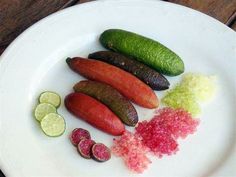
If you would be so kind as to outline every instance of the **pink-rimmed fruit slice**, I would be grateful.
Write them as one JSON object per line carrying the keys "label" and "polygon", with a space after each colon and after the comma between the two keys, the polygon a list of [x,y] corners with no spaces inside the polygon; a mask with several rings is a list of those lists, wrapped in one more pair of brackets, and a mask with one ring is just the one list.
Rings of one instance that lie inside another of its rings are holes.
{"label": "pink-rimmed fruit slice", "polygon": [[82,139],[79,143],[77,147],[77,149],[81,156],[85,158],[90,159],[91,157],[91,150],[92,146],[96,143],[92,140],[90,139]]}
{"label": "pink-rimmed fruit slice", "polygon": [[91,139],[90,133],[86,130],[81,128],[77,128],[73,130],[70,136],[71,143],[75,146],[77,146],[82,139]]}
{"label": "pink-rimmed fruit slice", "polygon": [[92,148],[91,153],[92,151],[92,157],[96,160],[100,162],[104,162],[109,160],[111,157],[111,153],[109,148],[108,147],[101,143],[97,143],[93,145]]}

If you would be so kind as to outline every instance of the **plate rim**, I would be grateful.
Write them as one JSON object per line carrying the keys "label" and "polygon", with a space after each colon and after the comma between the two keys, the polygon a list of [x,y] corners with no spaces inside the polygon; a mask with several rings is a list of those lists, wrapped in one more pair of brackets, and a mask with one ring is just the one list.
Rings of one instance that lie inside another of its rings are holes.
{"label": "plate rim", "polygon": [[[104,3],[112,3],[117,2],[115,3],[125,2],[129,2],[126,0],[96,0],[94,1],[90,1],[85,3],[79,4],[77,4],[55,12],[41,19],[32,25],[27,28],[14,39],[8,46],[0,56],[0,62],[5,58],[5,54],[7,56],[13,46],[16,45],[17,41],[21,40],[21,38],[31,30],[35,28],[40,25],[46,21],[56,17],[57,16],[64,13],[67,13],[67,11],[71,11],[74,8],[81,8],[84,6],[90,6],[91,4]],[[235,31],[228,26],[226,25],[222,22],[211,16],[199,11],[183,5],[177,4],[171,2],[158,0],[132,0],[132,2],[145,2],[165,3],[169,4],[171,6],[178,6],[181,8],[187,9],[196,13],[204,16],[210,20],[210,19],[217,23],[226,29],[230,32],[236,33]],[[0,68],[1,70],[1,66],[0,64]]]}
{"label": "plate rim", "polygon": [[[31,26],[22,32],[18,37],[14,39],[11,43],[5,50],[0,57],[0,72],[2,72],[2,62],[9,62],[4,60],[9,57],[8,56],[14,48],[16,46],[17,46],[18,41],[21,41],[24,36],[28,34],[28,32],[39,26],[46,21],[51,20],[49,19],[57,18],[58,15],[63,14],[64,14],[77,8],[78,10],[84,6],[89,6],[92,4],[102,3],[104,2],[108,3],[112,2],[111,3],[117,2],[116,3],[124,2],[128,2],[124,0],[100,0],[98,1],[93,1],[81,4],[79,4],[70,7],[53,13],[48,16],[47,16],[35,23]],[[208,15],[193,9],[181,5],[168,2],[164,1],[146,0],[132,0],[133,3],[138,2],[148,2],[163,3],[167,3],[171,6],[178,6],[181,8],[187,9],[197,14],[204,15],[205,17],[203,18],[208,18],[209,20],[207,21],[212,21],[212,20],[226,29],[228,29],[226,31],[236,35],[235,31],[230,28],[221,22],[214,18]],[[7,172],[6,171],[6,167],[3,166],[5,166],[1,156],[0,157],[0,164],[2,172],[6,175],[8,175],[11,173]],[[0,134],[0,138],[2,135],[3,134]],[[1,80],[1,75],[0,78]]]}

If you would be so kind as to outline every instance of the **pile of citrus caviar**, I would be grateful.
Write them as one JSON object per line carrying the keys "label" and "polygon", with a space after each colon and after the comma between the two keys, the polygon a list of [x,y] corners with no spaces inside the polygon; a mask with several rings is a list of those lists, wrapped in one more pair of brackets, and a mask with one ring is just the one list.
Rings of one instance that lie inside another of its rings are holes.
{"label": "pile of citrus caviar", "polygon": [[167,106],[174,108],[182,108],[190,113],[195,117],[201,113],[201,109],[199,103],[204,101],[208,101],[209,100],[214,96],[216,88],[215,87],[215,77],[213,76],[206,76],[202,74],[199,74],[189,73],[184,75],[182,81],[176,87],[169,91],[167,93],[162,99],[162,103]]}
{"label": "pile of citrus caviar", "polygon": [[199,123],[199,119],[193,119],[190,114],[182,109],[163,108],[158,110],[157,110],[153,118],[149,121],[143,121],[139,123],[135,130],[135,133],[133,134],[127,131],[120,137],[114,140],[114,143],[112,147],[112,152],[116,155],[122,157],[127,167],[133,171],[137,173],[141,173],[147,168],[149,163],[152,162],[148,158],[146,154],[149,152],[156,155],[156,156],[161,157],[164,155],[170,155],[175,153],[178,149],[178,145],[177,138],[184,138],[188,135],[194,133]]}
{"label": "pile of citrus caviar", "polygon": [[114,143],[111,149],[114,154],[122,158],[124,161],[126,165],[130,170],[135,172],[138,173],[142,173],[148,166],[151,162],[146,155],[147,151],[147,149],[142,143],[140,137],[137,136],[128,131],[126,131],[120,138],[114,139]]}
{"label": "pile of citrus caviar", "polygon": [[156,115],[149,121],[140,122],[136,128],[136,134],[140,136],[144,145],[148,147],[150,151],[159,157],[162,157],[164,154],[169,155],[174,154],[178,149],[178,144],[177,140],[179,137],[184,138],[188,135],[194,133],[199,123],[199,119],[193,119],[190,114],[182,109],[165,108],[157,110]]}

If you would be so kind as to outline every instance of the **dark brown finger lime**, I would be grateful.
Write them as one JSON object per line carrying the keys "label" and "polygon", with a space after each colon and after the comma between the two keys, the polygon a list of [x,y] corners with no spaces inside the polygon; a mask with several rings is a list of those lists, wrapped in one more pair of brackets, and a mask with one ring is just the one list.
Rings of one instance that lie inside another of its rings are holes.
{"label": "dark brown finger lime", "polygon": [[110,86],[106,84],[94,81],[81,81],[78,83],[73,87],[75,92],[80,92],[90,96],[98,100],[104,104],[114,113],[121,119],[121,121],[127,125],[131,126],[135,126],[137,124],[138,120],[138,115],[134,107],[128,99],[127,99],[117,91],[117,90]]}
{"label": "dark brown finger lime", "polygon": [[152,88],[152,89],[157,90],[163,90],[168,89],[170,85],[168,81],[164,76],[153,69],[142,63],[136,60],[130,58],[126,56],[115,52],[109,51],[101,51],[90,54],[89,54],[88,58],[99,60],[111,64],[131,73],[144,82]]}
{"label": "dark brown finger lime", "polygon": [[163,74],[171,76],[175,76],[180,74],[184,72],[184,64],[181,58],[175,53],[160,43],[156,41],[151,39],[132,32],[127,31],[119,29],[110,29],[103,32],[100,37],[100,42],[105,48],[113,50],[132,57],[146,64]]}

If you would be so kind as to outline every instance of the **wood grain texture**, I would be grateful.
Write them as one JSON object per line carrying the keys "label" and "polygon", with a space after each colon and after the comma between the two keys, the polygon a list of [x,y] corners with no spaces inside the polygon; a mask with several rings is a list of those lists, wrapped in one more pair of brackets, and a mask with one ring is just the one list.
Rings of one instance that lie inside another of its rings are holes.
{"label": "wood grain texture", "polygon": [[[0,55],[11,41],[15,39],[20,33],[33,24],[44,17],[54,12],[67,7],[73,5],[77,3],[83,3],[88,2],[93,0],[52,0],[46,1],[48,0],[0,0]],[[198,10],[211,16],[230,26],[232,29],[236,30],[236,0],[169,0],[169,1],[189,7]],[[4,176],[0,170],[0,177]]]}
{"label": "wood grain texture", "polygon": [[[0,54],[9,43],[17,37],[20,33],[33,24],[44,17],[54,12],[77,3],[83,3],[88,2],[94,0],[52,0],[48,1],[42,0],[0,0]],[[235,30],[235,16],[232,15],[236,13],[236,0],[170,0],[168,1],[187,6],[192,8],[203,12],[219,20],[224,23],[228,24],[230,26]]]}
{"label": "wood grain texture", "polygon": [[60,9],[66,4],[71,1],[65,0],[52,0],[48,1],[42,0],[0,0],[0,46],[9,44],[9,43],[23,31],[28,27],[44,17]]}
{"label": "wood grain texture", "polygon": [[[5,49],[6,49],[7,45],[5,46],[0,46],[0,57],[1,55]],[[1,176],[0,175],[0,177],[1,177]]]}
{"label": "wood grain texture", "polygon": [[236,31],[236,10],[231,17],[230,16],[226,23],[226,25],[232,28],[232,29]]}
{"label": "wood grain texture", "polygon": [[236,0],[169,0],[169,2],[171,2],[183,5],[197,10],[207,14],[215,18],[224,23],[226,23],[231,16],[236,12]]}
{"label": "wood grain texture", "polygon": [[236,31],[236,19],[233,24],[232,22],[232,25],[230,27],[234,30]]}

